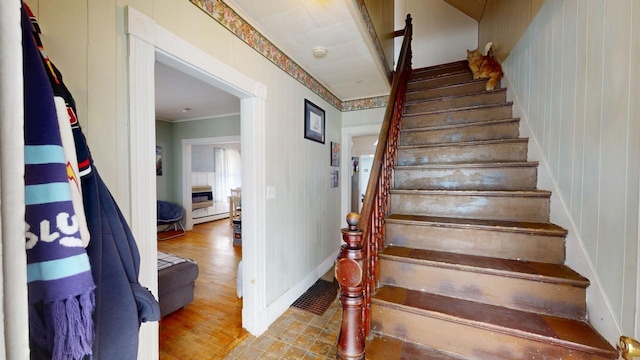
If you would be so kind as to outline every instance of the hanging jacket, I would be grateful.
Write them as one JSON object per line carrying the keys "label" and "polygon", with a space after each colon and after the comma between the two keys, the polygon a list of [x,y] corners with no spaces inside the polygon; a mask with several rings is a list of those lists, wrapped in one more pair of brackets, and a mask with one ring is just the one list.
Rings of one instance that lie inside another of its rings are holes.
{"label": "hanging jacket", "polygon": [[[119,360],[137,359],[139,328],[142,322],[160,320],[159,304],[149,290],[141,286],[138,281],[140,261],[140,255],[134,238],[117,204],[99,174],[94,164],[86,140],[76,116],[75,102],[63,81],[62,74],[44,54],[41,60],[47,70],[47,74],[55,95],[64,98],[70,115],[82,188],[83,204],[91,239],[86,249],[91,266],[91,270],[96,287],[95,292],[95,309],[93,315],[95,327],[95,339],[93,343],[93,359],[104,360],[118,359]],[[33,34],[39,42],[37,32]]]}

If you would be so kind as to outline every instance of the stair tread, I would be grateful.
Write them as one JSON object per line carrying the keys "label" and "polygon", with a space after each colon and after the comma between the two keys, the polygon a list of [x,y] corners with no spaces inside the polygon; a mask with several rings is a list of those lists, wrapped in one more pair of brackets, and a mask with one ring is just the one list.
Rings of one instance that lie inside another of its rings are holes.
{"label": "stair tread", "polygon": [[538,167],[538,161],[529,161],[526,162],[516,161],[511,162],[488,162],[466,163],[440,163],[416,165],[397,165],[393,168],[397,170],[408,170],[431,169],[445,169],[468,168],[494,168],[517,167]]}
{"label": "stair tread", "polygon": [[408,114],[403,114],[403,118],[407,118],[438,114],[447,113],[459,112],[493,108],[506,107],[510,107],[514,104],[511,102],[503,102],[505,103],[477,105],[461,107],[439,110],[433,110],[421,112],[417,112]]}
{"label": "stair tread", "polygon": [[506,139],[486,140],[468,141],[449,143],[426,144],[422,145],[398,145],[398,151],[406,150],[421,149],[435,148],[458,147],[466,146],[489,145],[499,144],[516,143],[528,143],[529,138],[516,138],[512,139]]}
{"label": "stair tread", "polygon": [[490,120],[482,121],[478,121],[466,123],[452,124],[441,125],[422,127],[417,128],[401,129],[402,134],[403,133],[417,132],[424,131],[430,131],[452,129],[477,126],[496,125],[506,123],[518,122],[521,119],[517,118],[509,118],[507,119]]}
{"label": "stair tread", "polygon": [[380,253],[380,257],[410,260],[440,264],[440,266],[450,266],[458,268],[463,268],[469,271],[487,273],[501,274],[519,278],[530,279],[538,281],[560,283],[574,286],[585,287],[589,286],[589,281],[566,265],[560,264],[513,260],[472,255],[412,248],[391,245],[387,247]]}
{"label": "stair tread", "polygon": [[419,83],[432,81],[435,79],[450,77],[468,73],[472,72],[468,69],[458,69],[460,70],[456,70],[449,72],[440,74],[432,75],[434,76],[421,77],[413,78],[408,81],[408,84],[419,84]]}
{"label": "stair tread", "polygon": [[501,92],[506,92],[506,89],[492,89],[494,90],[472,91],[467,93],[446,95],[439,97],[424,99],[408,101],[404,103],[405,107],[412,105],[422,104],[426,103],[435,102],[452,99],[459,98],[470,97],[482,95],[488,95]]}
{"label": "stair tread", "polygon": [[446,318],[452,321],[467,323],[473,326],[492,329],[498,332],[511,333],[519,336],[535,338],[542,341],[556,343],[605,356],[614,356],[618,353],[608,342],[587,323],[582,321],[523,311],[435,294],[386,285],[379,288],[372,298],[373,302],[383,302],[407,309],[411,309],[437,317]]}
{"label": "stair tread", "polygon": [[512,191],[506,190],[418,190],[390,189],[390,194],[405,194],[428,195],[447,195],[470,196],[507,196],[530,197],[550,197],[551,193],[550,191],[542,190],[524,190]]}
{"label": "stair tread", "polygon": [[[454,83],[438,85],[428,89],[419,89],[413,90],[407,89],[406,94],[410,95],[419,93],[427,91],[442,90],[449,88],[460,87],[476,83],[486,83],[486,79],[469,79],[471,80],[466,80]],[[429,78],[424,78],[421,80],[428,79]]]}
{"label": "stair tread", "polygon": [[422,360],[426,359],[433,360],[464,360],[467,358],[460,356],[440,351],[433,348],[387,336],[376,335],[367,341],[366,351],[366,360]]}
{"label": "stair tread", "polygon": [[424,67],[413,69],[412,70],[412,74],[417,74],[421,73],[440,69],[449,67],[453,67],[461,65],[467,65],[468,61],[465,59],[461,60],[459,60],[446,63],[440,64]]}
{"label": "stair tread", "polygon": [[549,223],[521,222],[510,221],[488,220],[441,217],[398,214],[391,214],[384,221],[388,223],[400,223],[422,225],[432,225],[445,227],[457,227],[483,229],[487,229],[499,231],[521,232],[562,236],[566,236],[567,230],[555,224]]}

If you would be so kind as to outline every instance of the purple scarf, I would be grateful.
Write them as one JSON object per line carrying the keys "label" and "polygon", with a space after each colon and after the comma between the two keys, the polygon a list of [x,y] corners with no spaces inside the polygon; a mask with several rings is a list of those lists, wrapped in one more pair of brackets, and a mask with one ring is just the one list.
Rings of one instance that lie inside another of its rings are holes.
{"label": "purple scarf", "polygon": [[23,2],[22,21],[23,45],[25,168],[26,239],[28,282],[30,335],[32,344],[38,347],[35,351],[53,359],[80,359],[91,354],[94,335],[92,314],[94,309],[94,284],[88,257],[80,237],[78,222],[75,216],[67,174],[67,162],[63,151],[52,89],[33,35],[33,30],[26,7]]}

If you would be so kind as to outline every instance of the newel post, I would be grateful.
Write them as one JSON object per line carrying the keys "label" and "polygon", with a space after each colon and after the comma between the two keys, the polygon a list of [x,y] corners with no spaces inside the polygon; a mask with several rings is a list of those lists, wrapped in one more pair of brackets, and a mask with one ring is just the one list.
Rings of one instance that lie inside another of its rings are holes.
{"label": "newel post", "polygon": [[337,345],[337,358],[343,360],[356,360],[364,359],[365,351],[365,333],[362,327],[363,285],[363,261],[364,255],[363,232],[357,229],[359,217],[357,213],[352,212],[347,215],[348,228],[341,229],[343,240],[347,243],[341,247],[341,252],[335,267],[335,276],[340,286],[340,299],[343,310],[342,323]]}

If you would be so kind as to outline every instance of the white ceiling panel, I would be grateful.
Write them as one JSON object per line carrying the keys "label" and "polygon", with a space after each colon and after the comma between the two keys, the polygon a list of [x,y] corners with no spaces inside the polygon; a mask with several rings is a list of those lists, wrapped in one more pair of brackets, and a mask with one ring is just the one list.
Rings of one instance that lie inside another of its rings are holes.
{"label": "white ceiling panel", "polygon": [[155,66],[155,85],[156,119],[171,121],[181,121],[193,119],[200,119],[239,113],[240,109],[240,99],[197,79],[156,61]]}
{"label": "white ceiling panel", "polygon": [[[384,77],[377,67],[346,2],[353,0],[224,0],[260,32],[342,100],[352,100],[389,94],[389,87]],[[240,109],[239,99],[165,65],[156,62],[156,118],[171,121],[182,121],[214,117],[222,115],[238,113]],[[320,59],[313,57],[313,49],[319,46],[327,48],[327,55]]]}
{"label": "white ceiling panel", "polygon": [[[277,46],[337,96],[341,99],[363,98],[382,95],[378,89],[385,88],[388,95],[389,87],[384,76],[378,68],[359,30],[346,2],[352,0],[321,0],[285,1],[228,0],[224,1],[235,9]],[[327,51],[327,56],[319,59],[312,56],[314,47],[324,47]],[[363,85],[362,71],[365,71],[368,85]],[[334,79],[341,79],[341,84],[337,85]],[[346,89],[344,83],[354,84]],[[349,93],[341,93],[343,88]],[[372,92],[372,85],[377,91]]]}

